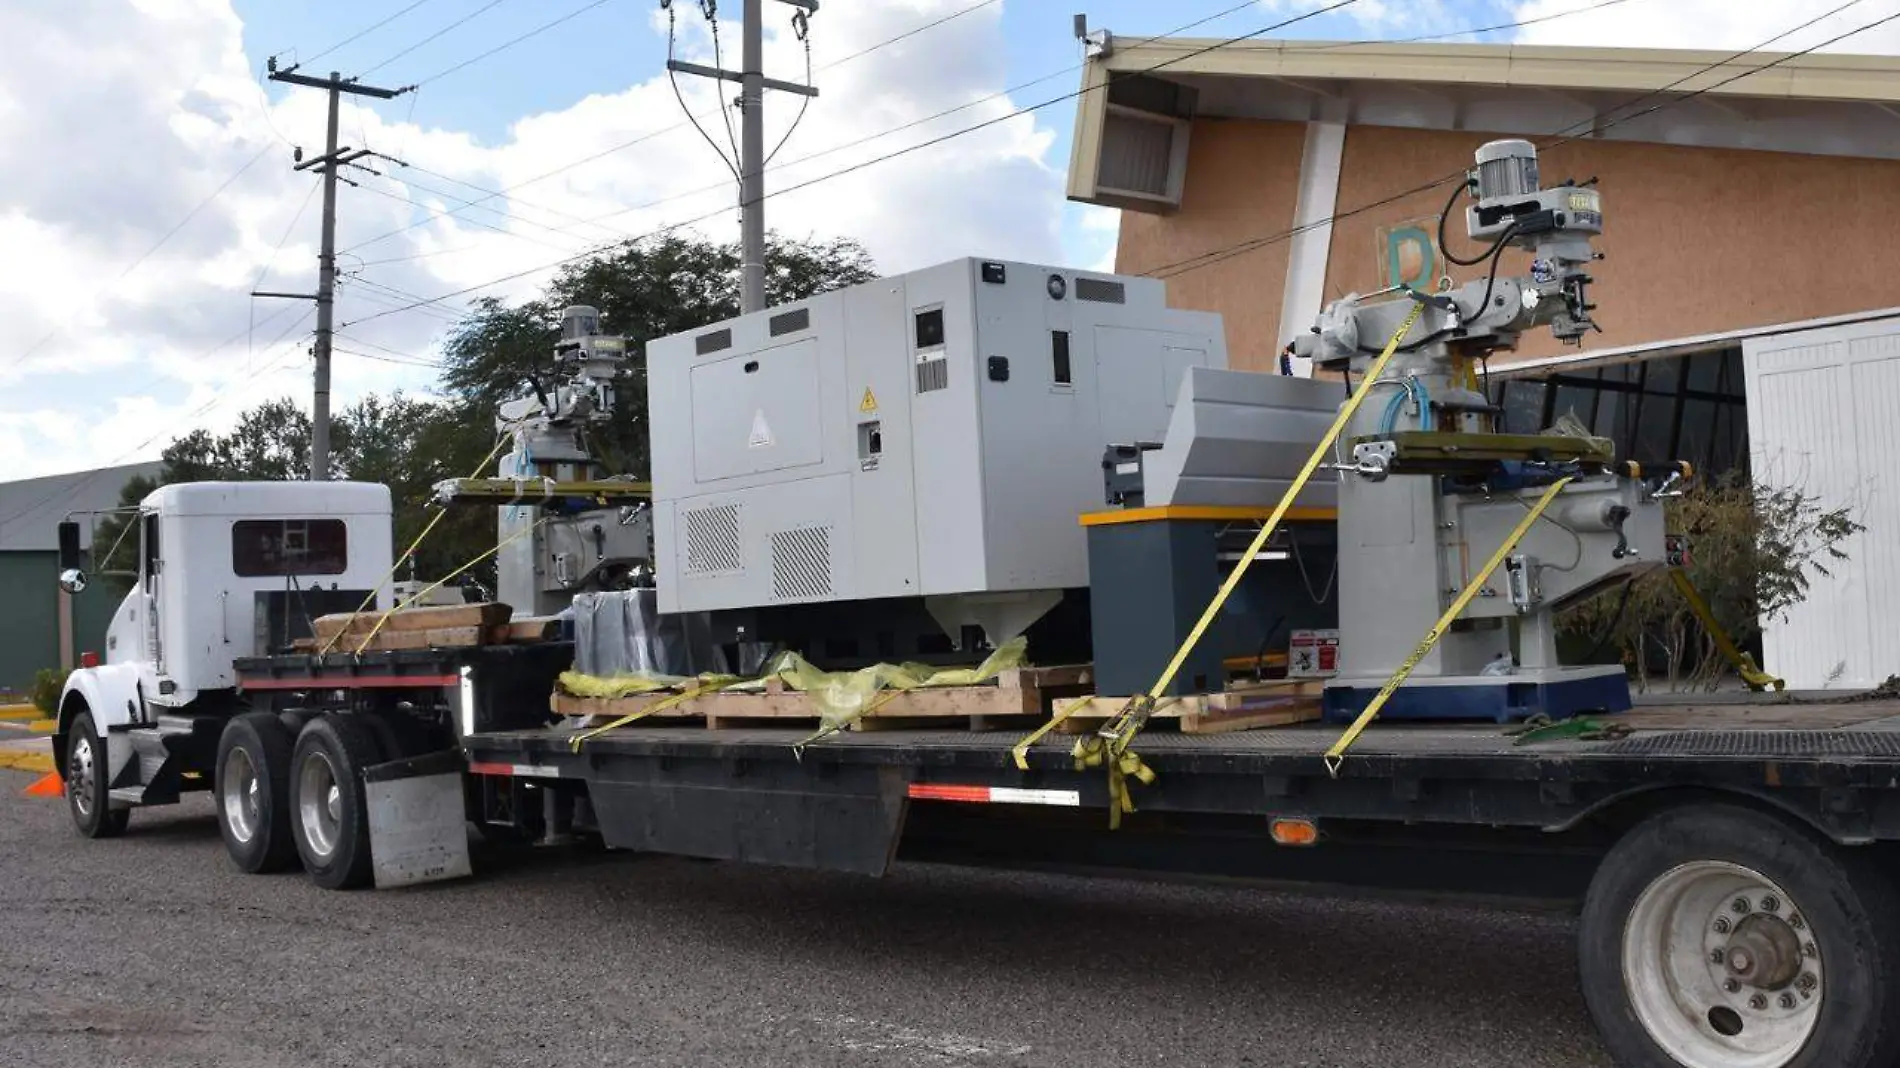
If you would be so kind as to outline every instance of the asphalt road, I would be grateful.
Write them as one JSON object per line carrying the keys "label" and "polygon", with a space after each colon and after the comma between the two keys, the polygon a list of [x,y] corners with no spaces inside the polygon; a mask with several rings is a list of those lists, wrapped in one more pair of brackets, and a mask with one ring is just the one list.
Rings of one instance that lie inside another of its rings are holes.
{"label": "asphalt road", "polygon": [[904,865],[883,880],[609,854],[479,853],[477,879],[400,892],[324,893],[298,875],[242,876],[225,858],[208,800],[136,814],[126,839],[91,843],[71,831],[62,802],[21,798],[27,776],[0,770],[0,1065],[242,1066],[457,1065],[1016,1066],[1549,1066],[1606,1065],[1576,988],[1572,922],[1560,916],[1296,897],[1261,891]]}

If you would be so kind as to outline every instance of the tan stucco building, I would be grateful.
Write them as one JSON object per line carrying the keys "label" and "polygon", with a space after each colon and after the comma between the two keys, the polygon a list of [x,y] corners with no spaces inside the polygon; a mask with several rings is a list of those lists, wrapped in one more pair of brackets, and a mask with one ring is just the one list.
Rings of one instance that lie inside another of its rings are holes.
{"label": "tan stucco building", "polygon": [[[1492,360],[1507,418],[1522,429],[1573,413],[1635,459],[1694,459],[1706,469],[1749,470],[1758,481],[1800,486],[1827,502],[1852,505],[1867,528],[1852,561],[1766,636],[1769,664],[1798,686],[1873,685],[1900,667],[1900,484],[1891,485],[1900,381],[1900,63],[1888,57],[1505,46],[1160,39],[1093,42],[1077,109],[1069,198],[1122,209],[1116,270],[1166,279],[1172,305],[1221,312],[1233,365],[1271,372],[1284,345],[1332,299],[1402,283],[1429,287],[1444,273],[1463,283],[1481,268],[1448,266],[1436,237],[1439,215],[1482,142],[1520,136],[1539,144],[1544,182],[1597,180],[1606,216],[1593,299],[1603,331],[1566,350],[1542,333]],[[1447,234],[1453,250],[1473,253],[1458,210]],[[1526,269],[1513,253],[1502,270]]]}

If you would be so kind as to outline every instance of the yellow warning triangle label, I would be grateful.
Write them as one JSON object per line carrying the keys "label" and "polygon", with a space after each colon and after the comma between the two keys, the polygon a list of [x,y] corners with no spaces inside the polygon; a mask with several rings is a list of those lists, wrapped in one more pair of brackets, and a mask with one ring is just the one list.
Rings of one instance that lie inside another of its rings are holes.
{"label": "yellow warning triangle label", "polygon": [[877,411],[878,404],[873,392],[868,386],[863,395],[859,408],[861,413],[871,413]]}

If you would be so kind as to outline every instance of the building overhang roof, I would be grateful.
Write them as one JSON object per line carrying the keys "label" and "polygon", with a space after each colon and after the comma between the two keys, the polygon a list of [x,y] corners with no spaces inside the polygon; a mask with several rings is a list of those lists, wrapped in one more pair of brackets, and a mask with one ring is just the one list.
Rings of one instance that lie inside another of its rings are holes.
{"label": "building overhang roof", "polygon": [[[1211,117],[1454,130],[1536,137],[1575,137],[1900,160],[1900,58],[1862,55],[1753,53],[1731,62],[1733,52],[1470,44],[1398,44],[1378,42],[1250,41],[1229,44],[1215,39],[1166,38],[1112,43],[1087,60],[1077,107],[1069,198],[1140,210],[1165,211],[1178,204],[1185,163],[1185,123]],[[1179,172],[1162,175],[1157,169],[1163,130],[1180,130],[1171,157]]]}

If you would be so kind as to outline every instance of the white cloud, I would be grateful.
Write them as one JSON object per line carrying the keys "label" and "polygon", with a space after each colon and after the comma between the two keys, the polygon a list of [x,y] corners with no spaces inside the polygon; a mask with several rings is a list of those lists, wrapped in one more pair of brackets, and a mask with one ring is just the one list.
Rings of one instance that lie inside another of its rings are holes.
{"label": "white cloud", "polygon": [[[0,229],[0,445],[18,458],[8,474],[23,476],[146,457],[193,424],[225,425],[249,403],[307,391],[307,326],[289,331],[309,308],[245,296],[269,263],[263,289],[306,290],[313,286],[317,215],[309,174],[291,171],[289,138],[319,152],[324,94],[298,89],[269,105],[242,50],[242,25],[225,0],[70,0],[0,8]],[[548,277],[540,268],[604,242],[707,215],[694,229],[721,240],[737,235],[730,176],[709,147],[680,122],[680,109],[663,74],[547,113],[520,116],[493,145],[457,130],[389,121],[346,100],[340,123],[346,139],[403,157],[414,169],[383,163],[340,191],[341,347],[427,354],[465,298],[395,315],[378,312],[520,272],[523,277],[469,294],[520,298]],[[975,252],[1037,260],[1058,256],[1062,177],[1045,157],[1054,135],[1002,98],[975,103],[1005,86],[998,8],[990,7],[817,75],[821,91],[767,178],[773,191],[816,179],[820,183],[767,200],[768,224],[792,236],[857,236],[889,272]],[[963,6],[959,0],[896,0],[813,23],[813,62],[820,67]],[[338,357],[337,403],[369,390],[426,382],[426,372],[348,355]],[[767,68],[792,81],[803,75],[803,51],[779,19],[767,28]],[[998,120],[982,131],[833,178],[832,173],[985,120]],[[710,42],[694,8],[681,5],[682,57],[709,63]],[[524,182],[519,195],[419,225],[410,199],[439,211]],[[689,77],[680,86],[695,110],[714,109],[730,88]],[[768,101],[768,145],[775,143],[797,108],[795,98],[774,93]],[[967,103],[963,111],[869,143],[804,158]],[[480,66],[424,92],[480,92]],[[168,239],[165,233],[229,179],[230,185]],[[163,239],[162,246],[128,274],[125,268]]]}

